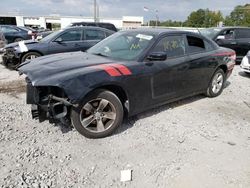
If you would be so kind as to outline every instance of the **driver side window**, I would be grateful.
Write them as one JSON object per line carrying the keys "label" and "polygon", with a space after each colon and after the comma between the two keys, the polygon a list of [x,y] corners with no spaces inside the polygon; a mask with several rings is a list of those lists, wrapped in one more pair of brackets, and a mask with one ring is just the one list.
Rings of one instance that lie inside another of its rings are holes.
{"label": "driver side window", "polygon": [[167,56],[168,60],[170,58],[179,57],[185,55],[185,42],[183,36],[169,36],[162,38],[154,48],[152,52],[165,52]]}
{"label": "driver side window", "polygon": [[72,31],[68,31],[66,32],[56,39],[57,40],[65,42],[74,41],[79,41],[81,40],[82,32],[81,30],[70,30]]}
{"label": "driver side window", "polygon": [[225,36],[225,39],[230,40],[235,38],[235,33],[234,29],[230,29],[226,30],[220,35]]}

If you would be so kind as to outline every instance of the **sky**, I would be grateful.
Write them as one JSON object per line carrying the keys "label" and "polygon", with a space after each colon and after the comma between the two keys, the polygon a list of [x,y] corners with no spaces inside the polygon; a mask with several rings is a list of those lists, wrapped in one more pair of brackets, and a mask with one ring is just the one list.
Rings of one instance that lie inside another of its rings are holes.
{"label": "sky", "polygon": [[[191,12],[200,8],[204,9],[208,8],[215,11],[220,10],[224,15],[228,15],[233,10],[235,6],[240,5],[244,5],[250,3],[249,0],[150,0],[97,0],[99,7],[100,13],[100,17],[111,18],[120,18],[123,16],[143,16],[147,20],[151,19],[151,20],[155,19],[155,11],[158,10],[159,18],[161,21],[171,19],[173,20],[184,21]],[[0,15],[8,13],[9,14],[14,14],[18,13],[22,15],[29,16],[44,16],[53,14],[57,14],[67,16],[78,16],[93,17],[93,4],[94,0],[0,0]],[[143,7],[146,7],[150,10],[147,12],[143,10]]]}

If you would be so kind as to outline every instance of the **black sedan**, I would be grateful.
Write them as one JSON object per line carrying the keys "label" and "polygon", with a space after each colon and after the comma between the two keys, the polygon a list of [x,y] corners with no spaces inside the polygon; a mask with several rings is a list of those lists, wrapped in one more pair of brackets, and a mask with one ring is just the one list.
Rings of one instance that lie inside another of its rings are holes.
{"label": "black sedan", "polygon": [[33,36],[35,38],[37,33],[34,29],[25,27],[10,25],[0,25],[0,32],[1,30],[4,34],[8,44],[10,43],[17,42],[24,40],[27,40],[32,39]]}
{"label": "black sedan", "polygon": [[80,51],[84,51],[88,49],[97,43],[101,40],[114,33],[114,32],[103,28],[93,27],[74,27],[70,28],[67,28],[63,30],[55,32],[50,34],[46,37],[39,41],[29,40],[10,44],[6,46],[3,50],[3,64],[12,69],[14,69],[24,61],[36,58],[40,56],[58,53],[67,52]]}
{"label": "black sedan", "polygon": [[182,31],[150,29],[151,30],[135,30],[118,32],[99,43],[85,52],[68,53],[38,58],[32,61],[28,61],[22,64],[19,71],[27,76],[27,103],[32,105],[32,116],[42,121],[48,120],[52,123],[60,122],[71,124],[84,136],[92,138],[98,138],[107,136],[114,132],[117,127],[122,124],[124,114],[131,116],[151,108],[155,107],[190,96],[203,93],[209,97],[215,97],[221,94],[226,80],[231,74],[235,64],[235,52],[230,49],[218,47],[218,45],[210,40],[200,35]]}

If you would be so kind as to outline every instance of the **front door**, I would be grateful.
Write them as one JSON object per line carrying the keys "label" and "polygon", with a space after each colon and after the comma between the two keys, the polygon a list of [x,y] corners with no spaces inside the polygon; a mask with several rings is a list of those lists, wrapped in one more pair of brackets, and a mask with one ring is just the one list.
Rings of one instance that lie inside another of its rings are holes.
{"label": "front door", "polygon": [[182,96],[186,86],[186,74],[189,67],[188,58],[185,54],[185,41],[183,35],[174,35],[170,36],[166,36],[162,38],[152,50],[150,53],[155,53],[159,52],[160,53],[165,52],[168,58],[164,61],[150,61],[147,66],[147,62],[145,63],[148,69],[152,69],[151,85],[152,97],[155,102],[159,102],[163,101]]}
{"label": "front door", "polygon": [[50,42],[48,50],[48,54],[52,54],[66,52],[80,51],[81,50],[82,36],[82,29],[74,29],[66,31],[56,38],[54,41]]}

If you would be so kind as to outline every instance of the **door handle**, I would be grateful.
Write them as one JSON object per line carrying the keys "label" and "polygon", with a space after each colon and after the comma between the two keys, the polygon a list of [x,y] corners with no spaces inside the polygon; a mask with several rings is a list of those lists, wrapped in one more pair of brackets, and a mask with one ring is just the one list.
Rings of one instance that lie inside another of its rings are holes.
{"label": "door handle", "polygon": [[76,48],[77,47],[81,46],[79,44],[75,44]]}
{"label": "door handle", "polygon": [[237,44],[237,42],[230,42],[230,44]]}
{"label": "door handle", "polygon": [[147,66],[151,66],[155,63],[148,61],[150,62],[146,62],[145,65]]}

